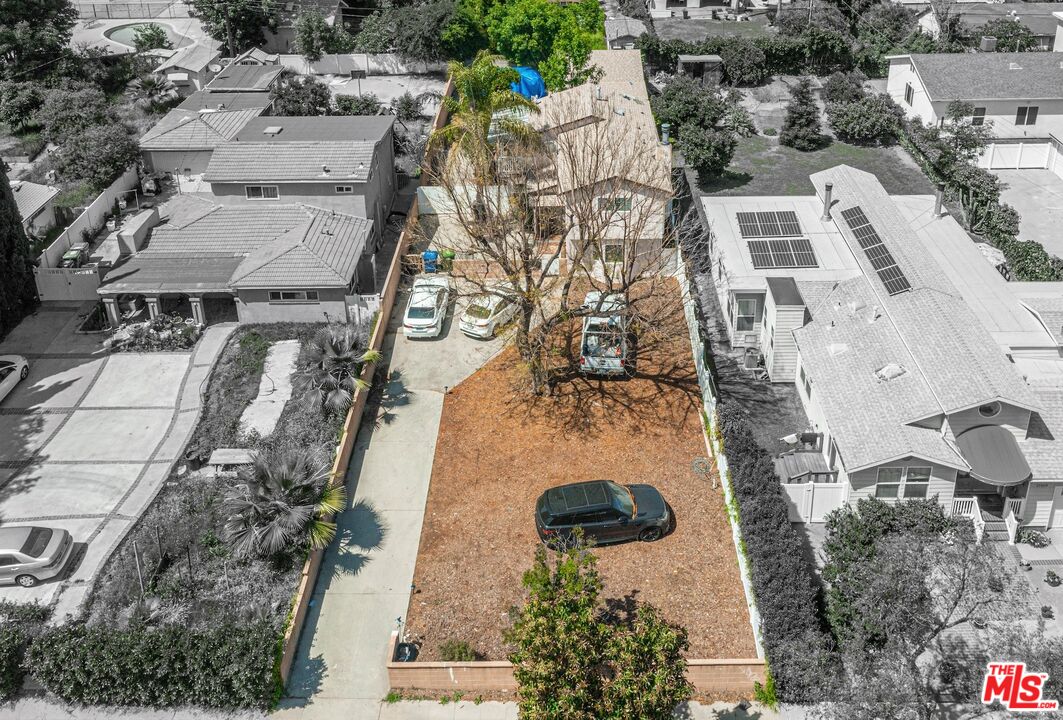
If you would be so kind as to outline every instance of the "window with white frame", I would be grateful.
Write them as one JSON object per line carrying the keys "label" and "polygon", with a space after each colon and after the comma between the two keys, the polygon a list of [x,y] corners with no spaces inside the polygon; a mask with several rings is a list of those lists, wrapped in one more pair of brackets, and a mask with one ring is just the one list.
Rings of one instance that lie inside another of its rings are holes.
{"label": "window with white frame", "polygon": [[629,197],[600,197],[598,200],[599,211],[612,213],[621,212],[627,212],[631,210],[632,206],[632,199]]}
{"label": "window with white frame", "polygon": [[755,299],[739,299],[736,301],[737,309],[737,314],[735,327],[736,331],[743,332],[754,330],[756,309],[757,304]]}
{"label": "window with white frame", "polygon": [[886,467],[878,469],[875,497],[882,499],[924,499],[928,496],[928,492],[931,475],[931,468],[922,466],[907,466],[905,467]]}
{"label": "window with white frame", "polygon": [[1019,106],[1017,109],[1015,124],[1018,126],[1031,126],[1036,124],[1039,108],[1036,106]]}
{"label": "window with white frame", "polygon": [[335,188],[335,194],[353,194],[355,188],[351,185],[336,185]]}
{"label": "window with white frame", "polygon": [[905,103],[910,106],[912,105],[914,98],[914,89],[910,83],[906,83],[904,97]]}
{"label": "window with white frame", "polygon": [[279,198],[278,186],[268,185],[245,185],[245,192],[246,198],[250,200],[270,200]]}
{"label": "window with white frame", "polygon": [[901,484],[903,477],[903,468],[899,467],[878,468],[875,497],[881,499],[895,499],[899,497]]}
{"label": "window with white frame", "polygon": [[972,120],[972,126],[980,126],[984,125],[986,112],[986,107],[976,107],[973,109]]}
{"label": "window with white frame", "polygon": [[805,390],[805,393],[808,398],[811,399],[811,386],[810,377],[806,373],[802,367],[800,371],[801,382]]}
{"label": "window with white frame", "polygon": [[295,303],[306,302],[315,303],[319,301],[319,296],[318,291],[306,290],[286,290],[284,291],[269,291],[269,301],[272,303]]}
{"label": "window with white frame", "polygon": [[925,499],[927,496],[931,472],[931,467],[914,467],[908,466],[906,470],[903,488],[903,497],[906,499]]}

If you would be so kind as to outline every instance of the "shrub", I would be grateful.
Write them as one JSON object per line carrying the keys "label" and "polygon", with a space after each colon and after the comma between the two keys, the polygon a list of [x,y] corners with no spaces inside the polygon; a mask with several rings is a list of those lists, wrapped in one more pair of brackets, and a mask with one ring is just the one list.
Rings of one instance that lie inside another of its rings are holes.
{"label": "shrub", "polygon": [[886,93],[866,96],[854,101],[835,102],[828,105],[827,110],[830,126],[842,139],[853,143],[888,142],[894,139],[904,113]]}
{"label": "shrub", "polygon": [[1022,528],[1018,534],[1018,542],[1030,545],[1036,548],[1044,548],[1051,544],[1051,539],[1043,532],[1029,528]]}
{"label": "shrub", "polygon": [[121,124],[94,126],[71,135],[56,155],[56,169],[63,178],[72,181],[84,181],[101,192],[141,157],[138,145]]}
{"label": "shrub", "polygon": [[1063,581],[1058,574],[1051,570],[1047,570],[1045,576],[1044,580],[1050,587],[1058,587]]}
{"label": "shrub", "polygon": [[867,95],[863,85],[867,78],[865,74],[859,70],[855,70],[847,72],[833,72],[824,85],[823,98],[827,103],[852,102],[862,99]]}
{"label": "shrub", "polygon": [[766,64],[767,58],[766,53],[749,40],[744,38],[736,38],[721,50],[724,72],[731,83],[742,86],[755,85],[762,83],[769,76],[769,69]]}
{"label": "shrub", "polygon": [[680,130],[680,135],[676,144],[688,166],[694,168],[703,182],[723,172],[730,163],[737,145],[737,139],[733,133],[713,128],[702,128],[692,125],[684,125]]}
{"label": "shrub", "polygon": [[812,151],[822,146],[823,138],[820,132],[819,110],[812,93],[811,81],[807,78],[802,78],[798,84],[791,89],[791,97],[780,136],[780,143],[801,151]]}
{"label": "shrub", "polygon": [[[21,81],[8,80],[0,82],[0,121],[12,128],[20,128],[33,123],[34,117],[41,107],[44,101],[44,97],[39,83],[31,81]],[[15,156],[21,153],[10,153]]]}
{"label": "shrub", "polygon": [[392,108],[398,120],[408,122],[416,119],[420,117],[424,103],[424,96],[416,96],[407,91],[392,101]]}
{"label": "shrub", "polygon": [[15,696],[21,687],[24,679],[25,672],[22,666],[22,657],[26,639],[25,633],[19,628],[12,625],[6,625],[0,628],[0,701],[5,701]]}
{"label": "shrub", "polygon": [[200,632],[176,625],[154,630],[138,627],[122,630],[101,626],[65,625],[48,631],[31,644],[26,659],[27,667],[42,685],[65,701],[73,703],[165,707],[187,704],[227,709],[248,708],[265,709],[270,705],[274,689],[274,654],[277,634],[268,624],[258,623],[245,626],[230,625]]}
{"label": "shrub", "polygon": [[1057,281],[1063,279],[1063,261],[1049,254],[1040,243],[1032,241],[1024,241],[1016,239],[1009,239],[997,243],[1005,258],[1013,279],[1023,281]]}
{"label": "shrub", "polygon": [[134,33],[134,43],[135,49],[139,52],[159,48],[171,49],[172,45],[163,27],[156,23],[148,23],[137,28]]}
{"label": "shrub", "polygon": [[92,127],[110,123],[113,119],[113,110],[106,96],[99,88],[85,84],[68,83],[64,86],[47,91],[34,119],[43,127],[42,135],[46,140],[64,145],[71,137]]}
{"label": "shrub", "polygon": [[448,662],[466,662],[475,661],[479,655],[466,641],[460,640],[447,640],[440,645],[440,656],[443,661]]}
{"label": "shrub", "polygon": [[335,99],[337,114],[346,115],[379,115],[383,108],[383,104],[375,94],[371,93],[367,93],[360,95],[339,95]]}
{"label": "shrub", "polygon": [[803,543],[788,519],[787,503],[771,457],[756,441],[740,407],[733,403],[724,403],[717,408],[718,423],[729,464],[729,476],[735,498],[745,555],[749,563],[752,586],[761,619],[761,632],[776,694],[782,702],[806,702],[823,698],[823,676],[831,677],[836,660],[817,613],[819,607],[818,588],[813,572],[804,558]]}

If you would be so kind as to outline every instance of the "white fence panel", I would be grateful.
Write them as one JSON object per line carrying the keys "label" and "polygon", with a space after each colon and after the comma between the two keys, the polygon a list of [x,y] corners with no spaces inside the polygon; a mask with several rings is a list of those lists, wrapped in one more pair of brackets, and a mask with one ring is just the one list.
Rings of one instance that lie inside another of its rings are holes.
{"label": "white fence panel", "polygon": [[79,268],[34,268],[35,280],[40,301],[75,301],[94,300],[98,298],[97,292],[100,282],[100,276],[97,266]]}
{"label": "white fence panel", "polygon": [[113,207],[115,199],[120,195],[136,187],[139,180],[137,166],[132,166],[95,199],[40,256],[40,268],[56,268],[59,264],[63,254],[74,244],[82,242],[82,231],[100,228]]}
{"label": "white fence panel", "polygon": [[840,508],[844,502],[844,486],[839,483],[801,483],[799,484],[786,484],[782,486],[788,502],[788,513],[790,522],[810,522],[817,523],[824,522],[828,514],[834,510]]}

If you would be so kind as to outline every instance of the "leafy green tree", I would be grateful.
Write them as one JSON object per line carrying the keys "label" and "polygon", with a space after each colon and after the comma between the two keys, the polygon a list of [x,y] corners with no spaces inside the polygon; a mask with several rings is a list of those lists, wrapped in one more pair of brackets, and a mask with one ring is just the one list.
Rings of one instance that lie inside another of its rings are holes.
{"label": "leafy green tree", "polygon": [[704,182],[722,173],[730,163],[738,141],[733,133],[711,127],[706,128],[692,125],[685,125],[680,128],[676,146],[682,154],[686,164],[697,172],[700,180]]}
{"label": "leafy green tree", "polygon": [[171,49],[172,45],[163,27],[156,23],[147,23],[136,28],[134,35],[134,47],[139,52],[160,48]]}
{"label": "leafy green tree", "polygon": [[281,449],[255,453],[251,465],[241,469],[236,485],[228,491],[222,505],[226,518],[225,529],[226,539],[236,556],[245,558],[274,556],[304,549],[318,549],[327,546],[335,535],[336,524],[328,518],[344,510],[346,495],[343,487],[329,485],[330,470],[316,462],[310,452]]}
{"label": "leafy green tree", "polygon": [[766,63],[767,59],[765,53],[750,40],[745,38],[733,38],[720,51],[724,69],[727,78],[732,84],[740,86],[749,86],[761,84],[769,76],[769,70]]}
{"label": "leafy green tree", "polygon": [[725,103],[717,91],[686,75],[678,75],[671,79],[659,95],[651,97],[651,108],[658,124],[668,123],[677,133],[680,127],[689,123],[702,127],[710,127],[716,124],[725,112]]}
{"label": "leafy green tree", "polygon": [[[873,5],[856,24],[854,30],[856,37],[853,47],[853,54],[856,64],[865,72],[878,77],[884,76],[888,71],[886,56],[908,51],[903,46],[907,39],[914,35],[932,41],[929,36],[921,32],[917,25],[918,13],[903,5],[887,2]],[[918,51],[915,47],[912,52]]]}
{"label": "leafy green tree", "polygon": [[421,116],[422,111],[426,98],[422,95],[414,95],[407,91],[392,101],[391,107],[397,119],[404,122],[408,122],[416,119]]}
{"label": "leafy green tree", "polygon": [[947,157],[942,160],[948,165],[964,162],[969,163],[974,161],[981,155],[992,136],[992,123],[973,125],[973,116],[974,108],[972,104],[953,100],[947,107],[944,128],[947,132],[939,133],[939,138],[947,149]]}
{"label": "leafy green tree", "polygon": [[6,172],[0,172],[0,336],[4,335],[14,327],[37,303],[35,282],[33,276],[29,242],[25,235],[22,222]]}
{"label": "leafy green tree", "polygon": [[54,155],[57,173],[65,180],[86,182],[97,191],[103,190],[128,168],[139,160],[140,155],[139,146],[120,123],[91,127],[72,134]]}
{"label": "leafy green tree", "polygon": [[791,88],[791,97],[779,138],[781,144],[803,151],[811,151],[819,148],[823,142],[820,127],[819,109],[813,96],[811,82],[808,78],[802,78],[798,84]]}
{"label": "leafy green tree", "polygon": [[973,30],[970,34],[973,40],[978,41],[984,36],[997,38],[996,52],[1022,52],[1037,48],[1038,42],[1028,27],[1018,20],[1011,18],[996,18]]}
{"label": "leafy green tree", "polygon": [[855,143],[888,142],[895,140],[904,116],[903,112],[888,94],[881,93],[867,96],[854,101],[833,103],[827,106],[828,117],[831,128],[844,140]]}
{"label": "leafy green tree", "polygon": [[70,0],[0,0],[0,78],[23,80],[43,77],[49,73],[56,58],[64,53],[78,18],[77,10]]}
{"label": "leafy green tree", "polygon": [[295,51],[311,61],[319,60],[324,54],[349,53],[354,49],[354,38],[341,26],[331,25],[317,8],[301,10],[295,22]]}
{"label": "leafy green tree", "polygon": [[378,96],[371,92],[358,95],[339,95],[335,97],[336,110],[337,114],[344,115],[376,115],[380,114],[384,107]]}
{"label": "leafy green tree", "polygon": [[367,53],[385,53],[390,52],[394,49],[395,41],[395,18],[392,8],[384,8],[376,11],[366,17],[363,21],[360,29],[354,40],[355,49],[360,52]]}
{"label": "leafy green tree", "polygon": [[849,35],[849,23],[847,19],[835,5],[821,3],[814,6],[810,21],[808,7],[786,7],[776,16],[775,25],[780,35],[792,37],[799,37],[804,34],[810,25],[837,32],[844,35]]}
{"label": "leafy green tree", "polygon": [[483,3],[476,0],[457,0],[455,11],[447,25],[443,28],[442,39],[448,57],[468,62],[481,51],[489,48],[490,43],[483,20],[484,14]]}
{"label": "leafy green tree", "polygon": [[273,111],[277,116],[320,116],[332,114],[333,106],[332,96],[326,84],[313,77],[285,73],[279,78],[272,91]]}
{"label": "leafy green tree", "polygon": [[368,337],[366,332],[354,325],[332,325],[319,331],[308,344],[306,364],[299,370],[295,381],[296,390],[316,405],[336,414],[345,413],[350,407],[356,390],[369,387],[360,377],[364,365],[380,360],[380,353],[368,348]]}
{"label": "leafy green tree", "polygon": [[265,41],[264,28],[276,33],[279,17],[279,3],[275,0],[190,0],[192,14],[201,20],[209,35],[225,45],[229,53],[236,55],[248,49],[262,45]]}
{"label": "leafy green tree", "polygon": [[455,56],[445,37],[445,30],[452,24],[456,11],[454,0],[428,0],[416,5],[394,8],[394,45],[397,52],[406,59],[422,62],[435,62],[444,61]]}
{"label": "leafy green tree", "polygon": [[859,70],[854,70],[847,72],[836,72],[831,74],[824,85],[823,94],[824,100],[828,103],[853,102],[864,98],[867,94],[864,88],[864,84],[867,80],[867,76]]}
{"label": "leafy green tree", "polygon": [[0,121],[13,129],[20,129],[35,123],[35,117],[43,104],[44,96],[38,83],[33,81],[20,81],[8,80],[0,82]]}
{"label": "leafy green tree", "polygon": [[61,145],[66,144],[70,137],[93,126],[102,125],[113,121],[113,109],[104,93],[98,88],[83,84],[67,83],[57,88],[47,91],[35,119],[42,127],[42,135],[47,140]]}

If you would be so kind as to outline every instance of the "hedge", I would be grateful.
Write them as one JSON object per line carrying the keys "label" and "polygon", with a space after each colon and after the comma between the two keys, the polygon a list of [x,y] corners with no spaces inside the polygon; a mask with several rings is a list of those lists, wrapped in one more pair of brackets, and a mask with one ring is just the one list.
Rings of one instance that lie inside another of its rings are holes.
{"label": "hedge", "polygon": [[761,626],[766,656],[779,700],[794,703],[818,702],[823,700],[834,674],[837,660],[821,617],[821,601],[818,582],[806,560],[802,541],[789,521],[787,504],[771,455],[757,443],[740,407],[734,403],[724,403],[717,407],[718,426],[728,460],[730,481],[738,507],[739,522]]}
{"label": "hedge", "polygon": [[8,624],[0,628],[0,701],[7,701],[17,694],[22,685],[25,673],[22,666],[22,658],[26,637],[25,633],[17,627]]}
{"label": "hedge", "polygon": [[26,667],[45,688],[66,701],[79,704],[164,707],[186,705],[232,709],[266,709],[271,705],[275,685],[274,656],[276,633],[266,622],[243,626],[225,626],[201,632],[178,625],[154,629],[139,627],[122,630],[102,626],[66,625],[47,631],[31,644],[26,656]]}

